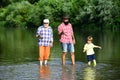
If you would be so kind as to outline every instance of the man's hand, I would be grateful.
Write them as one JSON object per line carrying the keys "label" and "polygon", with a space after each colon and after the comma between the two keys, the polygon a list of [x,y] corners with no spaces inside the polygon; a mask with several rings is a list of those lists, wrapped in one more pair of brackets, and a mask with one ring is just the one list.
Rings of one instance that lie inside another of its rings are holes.
{"label": "man's hand", "polygon": [[39,39],[43,39],[43,37],[39,35],[38,37]]}
{"label": "man's hand", "polygon": [[63,35],[64,33],[65,32],[61,32],[60,35]]}
{"label": "man's hand", "polygon": [[74,34],[72,36],[73,44],[77,43],[76,42],[75,39]]}
{"label": "man's hand", "polygon": [[50,45],[50,47],[53,47],[53,42],[51,42]]}

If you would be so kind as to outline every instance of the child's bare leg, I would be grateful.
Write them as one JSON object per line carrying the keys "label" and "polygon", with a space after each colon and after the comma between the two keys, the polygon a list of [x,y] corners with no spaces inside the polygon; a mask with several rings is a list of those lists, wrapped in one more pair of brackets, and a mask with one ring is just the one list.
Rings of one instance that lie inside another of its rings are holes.
{"label": "child's bare leg", "polygon": [[96,60],[94,58],[93,63],[95,67],[96,65]]}
{"label": "child's bare leg", "polygon": [[88,66],[92,65],[91,64],[91,61],[88,61]]}

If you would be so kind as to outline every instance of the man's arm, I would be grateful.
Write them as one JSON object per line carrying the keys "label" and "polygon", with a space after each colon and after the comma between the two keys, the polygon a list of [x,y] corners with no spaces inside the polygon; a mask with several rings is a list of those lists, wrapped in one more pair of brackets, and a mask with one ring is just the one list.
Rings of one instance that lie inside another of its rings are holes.
{"label": "man's arm", "polygon": [[40,26],[37,30],[36,35],[37,38],[42,39],[43,38],[40,34],[41,28],[40,30]]}
{"label": "man's arm", "polygon": [[76,43],[74,35],[74,32],[72,36],[73,44],[75,44]]}
{"label": "man's arm", "polygon": [[64,34],[62,27],[62,25],[59,25],[58,28],[58,33],[60,36]]}

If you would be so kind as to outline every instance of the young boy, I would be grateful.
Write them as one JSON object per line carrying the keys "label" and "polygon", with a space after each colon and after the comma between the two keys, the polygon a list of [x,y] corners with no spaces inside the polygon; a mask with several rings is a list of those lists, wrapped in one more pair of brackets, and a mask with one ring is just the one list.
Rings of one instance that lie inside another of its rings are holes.
{"label": "young boy", "polygon": [[93,39],[92,36],[88,36],[87,41],[88,42],[84,45],[84,49],[83,52],[86,52],[87,56],[88,63],[89,67],[91,65],[91,61],[93,61],[94,66],[96,66],[96,61],[94,53],[95,55],[95,53],[93,49],[96,48],[100,48],[101,50],[101,47],[99,46],[94,45],[92,42]]}

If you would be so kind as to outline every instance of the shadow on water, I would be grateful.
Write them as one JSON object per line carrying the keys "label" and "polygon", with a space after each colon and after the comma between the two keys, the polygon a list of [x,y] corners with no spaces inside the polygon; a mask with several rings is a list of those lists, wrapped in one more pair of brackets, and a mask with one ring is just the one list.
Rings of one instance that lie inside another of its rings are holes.
{"label": "shadow on water", "polygon": [[[119,64],[120,58],[120,53],[119,55],[120,49],[120,41],[119,43],[120,38],[119,36],[120,32],[118,31],[114,32],[108,31],[94,31],[96,32],[90,31],[75,31],[76,43],[75,47],[76,65],[71,65],[70,56],[67,56],[66,65],[67,66],[62,66],[61,63],[61,46],[59,42],[58,43],[59,38],[56,31],[54,34],[54,45],[51,51],[50,61],[49,61],[47,66],[43,66],[41,67],[39,66],[39,62],[37,61],[38,55],[38,51],[37,40],[35,37],[35,32],[30,31],[25,29],[13,29],[7,30],[3,28],[1,29],[0,30],[0,80],[120,80],[119,76],[120,74],[120,66],[119,68],[120,62]],[[83,47],[86,42],[86,38],[88,35],[92,35],[94,38],[94,43],[102,46],[102,50],[95,49],[96,56],[97,62],[97,66],[95,67],[88,67],[86,62],[86,54],[84,54],[82,53]]]}

